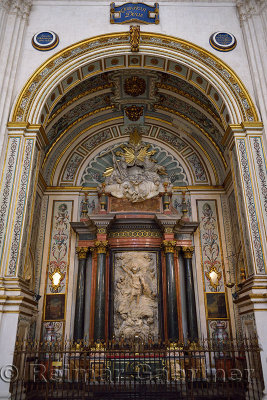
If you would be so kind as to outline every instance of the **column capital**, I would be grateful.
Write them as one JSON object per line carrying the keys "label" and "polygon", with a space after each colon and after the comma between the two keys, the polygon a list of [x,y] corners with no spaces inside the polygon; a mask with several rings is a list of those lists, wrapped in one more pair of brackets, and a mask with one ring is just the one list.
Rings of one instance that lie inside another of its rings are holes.
{"label": "column capital", "polygon": [[87,247],[78,247],[80,246],[76,247],[76,252],[78,256],[79,260],[84,259],[86,259],[89,248]]}
{"label": "column capital", "polygon": [[191,259],[193,255],[194,251],[194,246],[183,246],[182,249],[184,255],[184,259],[185,258]]}
{"label": "column capital", "polygon": [[176,245],[176,240],[163,240],[162,245],[164,249],[164,252],[167,253],[174,253]]}
{"label": "column capital", "polygon": [[96,241],[95,244],[95,248],[98,254],[105,253],[103,254],[107,253],[108,243],[108,241]]}

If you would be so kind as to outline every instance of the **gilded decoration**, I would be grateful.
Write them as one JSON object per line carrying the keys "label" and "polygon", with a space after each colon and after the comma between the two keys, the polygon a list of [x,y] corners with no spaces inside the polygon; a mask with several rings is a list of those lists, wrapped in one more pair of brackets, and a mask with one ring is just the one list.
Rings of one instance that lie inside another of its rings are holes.
{"label": "gilded decoration", "polygon": [[216,291],[217,291],[217,287],[220,285],[220,281],[222,277],[222,273],[217,270],[214,266],[210,268],[209,271],[206,271],[205,274],[206,277],[209,281],[210,286]]}
{"label": "gilded decoration", "polygon": [[79,260],[84,259],[88,258],[87,257],[87,255],[89,248],[87,247],[76,247],[76,252],[78,256]]}
{"label": "gilded decoration", "polygon": [[54,272],[49,272],[49,278],[51,282],[51,287],[52,285],[53,292],[58,292],[58,290],[60,287],[61,283],[65,277],[65,273],[62,272],[59,267],[57,267],[52,271]]}
{"label": "gilded decoration", "polygon": [[182,247],[182,251],[183,251],[184,258],[191,259],[192,259],[194,251],[194,246],[186,246],[188,247],[184,246],[186,247]]}
{"label": "gilded decoration", "polygon": [[[60,67],[83,54],[96,48],[103,48],[125,43],[129,43],[129,32],[123,32],[119,36],[115,33],[92,38],[73,45],[53,56],[42,65],[33,75],[26,84],[17,101],[12,118],[13,122],[28,121],[28,114],[32,108],[33,103],[36,93],[40,92],[40,87],[45,83],[47,79],[51,80],[51,74]],[[202,63],[216,72],[230,89],[236,99],[236,103],[245,121],[258,121],[257,113],[251,99],[242,83],[230,68],[214,55],[203,49],[188,42],[166,35],[141,32],[142,42],[147,45],[152,45],[160,48],[169,49],[181,52]]]}
{"label": "gilded decoration", "polygon": [[[129,143],[126,145],[121,145],[122,151],[118,151],[114,154],[114,150],[111,150],[113,163],[113,167],[108,167],[104,173],[105,178],[105,192],[110,194],[115,197],[120,198],[125,198],[134,203],[143,201],[157,196],[161,193],[165,193],[165,186],[171,192],[171,182],[167,175],[165,167],[157,164],[156,159],[151,158],[155,154],[155,150],[149,151],[150,145],[141,141],[141,136],[136,127],[131,133]],[[116,155],[121,158],[117,160]]]}
{"label": "gilded decoration", "polygon": [[141,251],[131,251],[127,252],[116,253],[114,261],[114,333],[116,337],[123,335],[126,337],[137,335],[144,337],[151,335],[157,337],[159,329],[158,326],[158,307],[157,268],[157,258],[156,253]]}
{"label": "gilded decoration", "polygon": [[95,247],[98,254],[102,254],[100,253],[106,254],[108,249],[108,241],[96,241],[95,243]]}
{"label": "gilded decoration", "polygon": [[137,26],[131,25],[130,28],[130,39],[131,51],[133,52],[137,52],[139,51],[140,37],[140,27],[138,24]]}
{"label": "gilded decoration", "polygon": [[[122,148],[129,145],[129,141],[123,141],[122,143],[118,143],[116,147],[113,145],[107,144],[105,148],[97,155],[89,161],[82,174],[80,184],[87,187],[94,187],[101,186],[104,181],[105,183],[105,176],[110,174],[114,171],[113,167],[114,159],[112,153],[113,152],[117,161],[118,159],[114,153],[118,151],[124,155],[126,151]],[[172,154],[155,143],[148,144],[146,141],[143,145],[149,147],[148,152],[154,151],[153,159],[157,161],[161,160],[160,165],[165,168],[168,177],[173,186],[188,186],[188,178],[182,166]],[[86,145],[87,150],[89,150],[89,146],[94,146],[99,144],[101,140],[106,141],[111,135],[110,133],[104,135],[105,131],[103,131],[96,134],[90,139],[88,139],[88,146]],[[157,166],[159,162],[151,164]],[[162,179],[166,175],[161,175]],[[85,147],[85,143],[81,146]],[[110,166],[107,169],[106,166]],[[138,151],[136,155],[138,155]]]}
{"label": "gilded decoration", "polygon": [[126,237],[141,238],[145,238],[149,237],[154,238],[159,238],[162,236],[160,231],[139,230],[126,230],[128,231],[124,231],[110,232],[109,235],[110,238],[119,238]]}
{"label": "gilded decoration", "polygon": [[141,95],[145,93],[146,87],[146,83],[144,79],[138,76],[132,76],[130,77],[125,79],[124,85],[124,89],[125,93],[131,96],[136,97]]}
{"label": "gilded decoration", "polygon": [[125,108],[125,113],[127,117],[130,121],[138,121],[139,119],[143,114],[144,107],[142,106],[141,106],[132,105]]}
{"label": "gilded decoration", "polygon": [[162,245],[164,249],[164,252],[167,253],[174,253],[175,251],[176,246],[177,244],[176,240],[170,240],[172,241],[164,240],[163,239]]}

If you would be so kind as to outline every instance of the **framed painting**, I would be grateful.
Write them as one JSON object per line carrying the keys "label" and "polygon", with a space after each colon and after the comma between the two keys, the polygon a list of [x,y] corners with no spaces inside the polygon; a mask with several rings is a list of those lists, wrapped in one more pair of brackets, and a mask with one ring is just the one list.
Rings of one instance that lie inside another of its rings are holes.
{"label": "framed painting", "polygon": [[60,320],[64,320],[65,316],[65,294],[48,294],[46,295],[45,308],[45,316],[44,320],[47,321]]}
{"label": "framed painting", "polygon": [[227,318],[227,309],[226,304],[225,293],[206,293],[206,298],[207,310],[208,318],[217,318],[215,319]]}

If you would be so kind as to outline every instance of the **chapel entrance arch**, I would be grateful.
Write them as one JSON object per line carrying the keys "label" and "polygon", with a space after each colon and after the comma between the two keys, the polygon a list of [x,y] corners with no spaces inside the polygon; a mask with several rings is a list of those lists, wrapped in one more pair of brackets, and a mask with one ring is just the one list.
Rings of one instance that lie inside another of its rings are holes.
{"label": "chapel entrance arch", "polygon": [[[11,120],[8,126],[9,136],[7,156],[13,151],[15,158],[22,160],[22,168],[20,172],[14,167],[12,177],[18,180],[18,175],[23,178],[17,189],[9,192],[7,201],[11,203],[9,216],[14,215],[14,220],[7,216],[6,223],[7,232],[12,232],[12,227],[16,226],[17,232],[11,235],[11,246],[7,246],[6,236],[2,242],[1,255],[2,265],[7,265],[6,269],[2,268],[2,273],[5,278],[25,277],[25,262],[30,246],[30,239],[27,228],[32,225],[33,206],[36,195],[36,188],[40,167],[49,169],[49,164],[53,166],[47,177],[48,181],[39,180],[44,187],[55,184],[53,178],[57,173],[56,168],[60,163],[69,162],[71,155],[71,146],[75,146],[75,140],[69,142],[61,148],[72,128],[60,132],[58,136],[48,136],[47,125],[53,128],[52,120],[59,121],[65,111],[56,106],[73,88],[84,80],[103,74],[121,70],[123,75],[131,71],[143,70],[157,72],[186,81],[213,104],[214,119],[218,116],[218,132],[222,132],[219,144],[200,123],[195,125],[195,134],[202,133],[204,140],[209,140],[213,149],[218,155],[221,165],[225,172],[230,170],[228,154],[230,154],[231,168],[234,178],[239,209],[245,210],[239,214],[242,224],[243,243],[246,243],[246,256],[247,275],[262,275],[265,271],[264,256],[266,252],[265,245],[261,239],[266,231],[261,189],[253,183],[253,177],[257,177],[260,167],[251,162],[253,148],[260,153],[262,149],[261,135],[262,125],[258,117],[256,109],[244,86],[233,71],[225,64],[205,50],[185,41],[163,35],[142,33],[139,53],[132,54],[129,47],[129,35],[127,31],[118,38],[116,33],[86,40],[61,51],[43,64],[33,75],[22,90],[14,107]],[[185,121],[190,124],[190,118],[178,111],[166,106],[163,102],[169,100],[167,95],[156,108],[165,116],[175,115],[175,121]],[[169,90],[168,83],[161,82],[159,92],[163,97]],[[183,96],[188,99],[188,104],[193,101],[184,93],[176,91],[174,99],[179,99]],[[207,107],[196,103],[196,109],[202,108],[203,115],[207,115]],[[170,125],[166,117],[158,123],[163,127]],[[81,121],[87,123],[91,116],[86,116],[76,125],[81,127]],[[242,178],[245,174],[251,177],[250,185]],[[109,110],[107,105],[100,112],[104,117]],[[209,159],[210,166],[206,166],[207,170],[217,170]],[[246,211],[252,204],[256,212],[250,213]],[[156,117],[152,112],[147,119],[156,121]],[[102,89],[104,96],[110,88],[104,86]],[[247,198],[253,188],[255,193],[253,197],[249,196],[249,205]],[[18,195],[22,196],[25,201],[20,203]],[[121,115],[117,122],[122,124],[123,120]],[[114,83],[119,78],[113,76]],[[54,156],[59,156],[54,164]],[[21,212],[26,216],[20,219]],[[109,126],[108,117],[105,123]],[[243,164],[247,161],[248,168]],[[263,217],[261,221],[257,215]],[[171,126],[170,131],[176,128]]]}

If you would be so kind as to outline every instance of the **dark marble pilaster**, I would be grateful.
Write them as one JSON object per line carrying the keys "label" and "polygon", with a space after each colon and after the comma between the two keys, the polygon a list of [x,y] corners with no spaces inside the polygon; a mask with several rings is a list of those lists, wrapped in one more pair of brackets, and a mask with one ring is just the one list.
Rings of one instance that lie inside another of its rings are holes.
{"label": "dark marble pilaster", "polygon": [[83,339],[84,335],[84,321],[85,299],[85,293],[86,271],[86,264],[88,249],[88,247],[77,247],[76,250],[79,260],[77,279],[77,285],[76,300],[75,311],[74,334],[74,340]]}
{"label": "dark marble pilaster", "polygon": [[96,286],[95,303],[94,326],[94,341],[105,339],[105,314],[106,292],[106,257],[108,242],[106,241],[96,241],[95,245],[97,253],[97,267]]}
{"label": "dark marble pilaster", "polygon": [[166,265],[166,273],[167,295],[167,315],[168,337],[169,340],[178,340],[179,338],[178,320],[177,301],[177,296],[175,274],[174,251],[175,251],[176,241],[171,240],[171,241],[164,240],[163,243],[165,253]]}
{"label": "dark marble pilaster", "polygon": [[188,247],[182,247],[183,254],[184,260],[184,268],[186,300],[187,315],[188,333],[188,338],[191,340],[196,340],[198,337],[198,330],[197,323],[196,306],[195,299],[194,282],[192,270],[192,258],[194,250],[194,247],[190,246]]}

